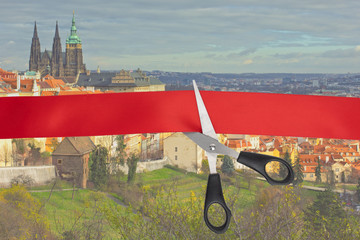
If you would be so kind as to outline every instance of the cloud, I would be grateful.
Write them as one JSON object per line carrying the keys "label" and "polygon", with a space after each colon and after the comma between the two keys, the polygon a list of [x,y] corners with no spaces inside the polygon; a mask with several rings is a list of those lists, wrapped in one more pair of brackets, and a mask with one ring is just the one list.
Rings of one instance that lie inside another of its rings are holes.
{"label": "cloud", "polygon": [[242,51],[234,53],[231,53],[226,56],[229,58],[237,58],[250,55],[251,54],[256,52],[258,50],[255,48],[248,48],[250,49],[246,49]]}
{"label": "cloud", "polygon": [[279,59],[290,59],[299,58],[307,56],[309,56],[309,54],[307,54],[300,52],[293,52],[289,53],[277,53],[272,55],[272,57]]}
{"label": "cloud", "polygon": [[357,46],[354,48],[338,49],[326,51],[321,54],[320,57],[327,58],[351,58],[360,57],[360,46]]}
{"label": "cloud", "polygon": [[253,63],[253,60],[252,59],[248,59],[244,61],[243,64],[248,65]]}

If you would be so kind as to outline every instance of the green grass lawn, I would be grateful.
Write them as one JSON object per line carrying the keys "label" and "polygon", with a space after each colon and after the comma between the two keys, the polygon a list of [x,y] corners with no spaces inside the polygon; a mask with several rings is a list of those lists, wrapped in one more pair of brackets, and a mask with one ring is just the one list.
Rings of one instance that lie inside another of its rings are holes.
{"label": "green grass lawn", "polygon": [[[55,189],[59,190],[60,189],[69,189],[73,188],[72,184],[70,182],[63,180],[58,179],[54,188]],[[47,184],[46,185],[30,187],[27,189],[32,190],[50,190],[53,186],[54,182],[51,182]]]}
{"label": "green grass lawn", "polygon": [[[61,191],[53,192],[49,201],[47,201],[50,193],[48,192],[32,192],[31,195],[45,204],[44,210],[50,224],[51,231],[55,234],[59,236],[65,231],[72,229],[75,225],[76,229],[84,228],[86,223],[96,219],[96,213],[94,209],[95,199],[99,202],[104,201],[110,204],[115,204],[112,200],[108,199],[104,194],[95,192],[88,190],[79,190],[75,192],[74,199],[72,199],[72,191]],[[116,239],[117,235],[106,223],[104,226],[105,234],[104,239]],[[77,223],[77,219],[81,216],[81,220]]]}
{"label": "green grass lawn", "polygon": [[346,185],[342,184],[338,184],[337,187],[339,189],[344,189],[345,186],[345,189],[353,191],[356,191],[357,189],[357,184],[344,184]]}
{"label": "green grass lawn", "polygon": [[327,184],[325,183],[319,183],[308,181],[303,181],[303,184],[306,186],[310,186],[317,187],[326,188]]}

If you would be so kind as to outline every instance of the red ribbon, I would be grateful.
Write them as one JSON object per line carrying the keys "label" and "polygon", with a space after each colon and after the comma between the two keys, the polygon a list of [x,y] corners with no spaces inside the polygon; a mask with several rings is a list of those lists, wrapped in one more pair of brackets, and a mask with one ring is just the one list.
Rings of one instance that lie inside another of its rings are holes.
{"label": "red ribbon", "polygon": [[[159,92],[123,93],[83,95],[40,97],[12,97],[0,98],[0,121],[1,125],[0,138],[18,138],[76,136],[114,135],[121,134],[169,132],[200,132],[201,128],[196,103],[194,91],[167,91]],[[360,116],[358,112],[360,108],[360,99],[355,98],[256,93],[202,91],[201,94],[217,133],[247,134],[289,136],[317,137],[347,139],[360,139]]]}

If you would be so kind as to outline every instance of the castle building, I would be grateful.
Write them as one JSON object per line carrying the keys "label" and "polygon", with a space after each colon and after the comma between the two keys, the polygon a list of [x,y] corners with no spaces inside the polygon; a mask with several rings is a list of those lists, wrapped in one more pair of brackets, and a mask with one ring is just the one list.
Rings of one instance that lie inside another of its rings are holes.
{"label": "castle building", "polygon": [[76,79],[79,74],[86,72],[86,68],[83,62],[82,47],[81,39],[77,34],[77,29],[75,23],[75,15],[73,14],[71,30],[70,35],[66,41],[66,51],[62,53],[62,49],[58,26],[57,21],[56,24],[55,35],[53,41],[52,51],[47,51],[41,52],[40,43],[37,31],[37,26],[35,21],[35,24],[30,53],[29,67],[29,71],[39,71],[42,77],[49,74],[56,78],[61,78],[66,82],[73,83]]}
{"label": "castle building", "polygon": [[97,72],[89,72],[80,74],[76,81],[75,86],[83,87],[88,88],[93,88],[97,90],[103,91],[124,92],[136,92],[159,91],[165,91],[165,84],[161,82],[158,78],[151,76],[147,76],[146,73],[138,69],[134,71],[127,71],[123,69],[119,72],[100,72],[100,69],[98,68]]}

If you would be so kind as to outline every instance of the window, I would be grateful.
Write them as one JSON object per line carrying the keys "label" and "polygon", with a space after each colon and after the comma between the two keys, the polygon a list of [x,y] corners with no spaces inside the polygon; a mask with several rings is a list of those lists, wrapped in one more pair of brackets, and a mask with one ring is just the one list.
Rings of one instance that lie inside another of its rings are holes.
{"label": "window", "polygon": [[175,156],[175,160],[178,160],[178,158],[176,154]]}
{"label": "window", "polygon": [[336,168],[335,171],[338,172],[339,172],[339,168]]}
{"label": "window", "polygon": [[177,146],[176,148],[175,146],[175,152],[179,151],[178,150]]}
{"label": "window", "polygon": [[57,162],[58,165],[62,165],[62,159],[58,159]]}
{"label": "window", "polygon": [[311,179],[313,176],[313,174],[310,174]]}

